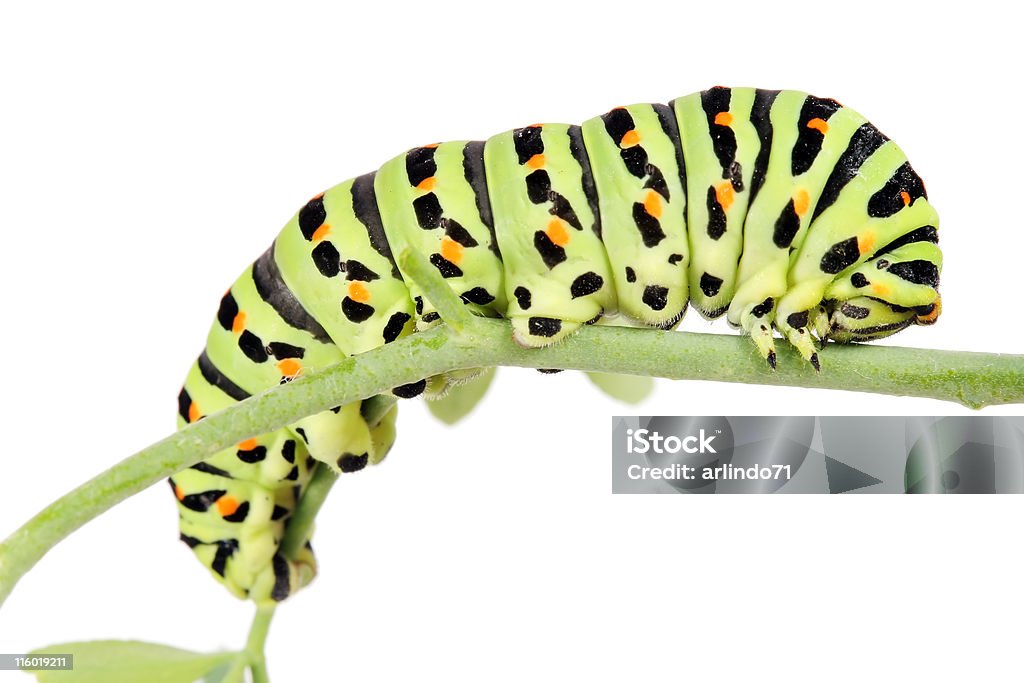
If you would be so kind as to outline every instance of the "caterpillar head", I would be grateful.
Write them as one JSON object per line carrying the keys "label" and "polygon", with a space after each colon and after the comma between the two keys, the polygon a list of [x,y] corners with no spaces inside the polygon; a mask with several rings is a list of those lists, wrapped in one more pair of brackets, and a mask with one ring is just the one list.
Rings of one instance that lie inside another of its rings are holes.
{"label": "caterpillar head", "polygon": [[937,233],[934,227],[927,226],[909,233],[856,267],[837,276],[826,291],[824,306],[827,313],[827,322],[821,332],[838,342],[867,341],[888,336],[913,324],[930,325],[936,321],[941,311],[941,302],[938,292],[942,255],[937,245]]}
{"label": "caterpillar head", "polygon": [[913,324],[930,325],[936,321],[941,311],[941,301],[937,294],[935,300],[930,304],[909,308],[867,296],[856,297],[843,301],[830,301],[825,304],[829,319],[825,336],[841,343],[870,341],[891,335]]}
{"label": "caterpillar head", "polygon": [[886,337],[912,325],[931,325],[936,322],[942,309],[942,303],[939,297],[939,272],[942,268],[942,254],[938,245],[938,230],[931,224],[906,233],[860,264],[839,274],[825,292],[824,306],[828,316],[822,334],[839,342],[864,341]]}

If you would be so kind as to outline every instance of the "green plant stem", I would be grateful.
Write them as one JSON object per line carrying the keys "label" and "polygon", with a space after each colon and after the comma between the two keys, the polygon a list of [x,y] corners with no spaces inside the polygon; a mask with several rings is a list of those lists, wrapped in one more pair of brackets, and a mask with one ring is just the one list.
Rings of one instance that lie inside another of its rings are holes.
{"label": "green plant stem", "polygon": [[779,345],[777,371],[771,371],[740,336],[669,332],[632,328],[588,326],[564,342],[542,349],[525,349],[514,344],[507,321],[474,317],[460,336],[445,325],[407,337],[267,391],[199,421],[124,460],[51,504],[0,544],[0,603],[5,599],[19,578],[61,539],[108,508],[160,480],[254,434],[275,430],[311,414],[388,391],[392,387],[447,371],[501,365],[540,368],[556,368],[689,379],[840,389],[956,401],[974,408],[995,404],[1024,402],[1024,356],[861,345],[830,345],[822,354],[822,373],[817,373],[786,345]]}
{"label": "green plant stem", "polygon": [[294,559],[305,543],[316,516],[339,476],[323,463],[317,463],[300,502],[289,521],[287,533],[282,541],[281,549],[287,558]]}
{"label": "green plant stem", "polygon": [[406,248],[399,255],[399,262],[404,273],[424,290],[427,299],[437,310],[442,320],[453,330],[459,334],[472,325],[473,317],[464,304],[443,281],[435,267],[418,251]]}
{"label": "green plant stem", "polygon": [[244,673],[246,668],[248,668],[248,656],[243,652],[237,655],[232,661],[230,668],[225,673],[222,679],[222,683],[244,683]]}
{"label": "green plant stem", "polygon": [[257,606],[247,641],[245,649],[252,674],[252,683],[269,683],[264,651],[271,621],[277,605]]}

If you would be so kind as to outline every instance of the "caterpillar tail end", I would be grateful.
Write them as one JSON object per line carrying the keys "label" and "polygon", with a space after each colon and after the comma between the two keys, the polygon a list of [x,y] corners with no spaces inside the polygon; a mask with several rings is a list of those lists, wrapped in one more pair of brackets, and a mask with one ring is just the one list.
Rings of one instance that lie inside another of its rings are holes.
{"label": "caterpillar tail end", "polygon": [[317,564],[310,544],[308,540],[296,557],[290,560],[284,557],[280,551],[275,554],[269,566],[263,569],[255,580],[249,593],[249,598],[259,605],[275,604],[284,600],[312,582],[317,573]]}

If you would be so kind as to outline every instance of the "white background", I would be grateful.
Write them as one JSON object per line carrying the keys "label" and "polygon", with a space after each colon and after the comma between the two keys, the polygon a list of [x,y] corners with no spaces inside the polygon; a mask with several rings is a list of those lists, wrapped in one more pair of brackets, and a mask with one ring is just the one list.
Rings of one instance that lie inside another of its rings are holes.
{"label": "white background", "polygon": [[[942,216],[944,314],[936,327],[904,331],[889,344],[1021,353],[1020,276],[1024,229],[1018,207],[1022,155],[1019,23],[1001,15],[1007,5],[977,1],[956,14],[935,3],[597,3],[569,8],[550,2],[528,3],[302,6],[271,10],[252,3],[167,3],[163,10],[136,5],[8,3],[0,14],[0,278],[4,385],[0,455],[0,538],[65,491],[173,430],[179,384],[202,343],[223,290],[309,196],[415,145],[446,139],[476,139],[537,120],[578,122],[620,104],[669,99],[718,84],[800,89],[838,99],[863,113],[904,148]],[[315,543],[323,570],[317,583],[278,610],[268,650],[273,680],[406,681],[705,680],[1018,679],[1022,498],[610,496],[610,416],[614,414],[964,414],[956,404],[830,391],[660,380],[655,396],[633,409],[601,397],[580,375],[504,370],[480,411],[454,430],[431,421],[419,401],[402,403],[398,444],[385,465],[342,480],[320,516]],[[119,506],[67,539],[26,576],[0,612],[0,652],[19,652],[54,642],[98,638],[137,638],[205,650],[242,645],[251,611],[212,581],[177,538],[174,500],[161,483]],[[690,314],[683,329],[725,331]],[[1019,414],[1021,407],[1002,407],[986,414]]]}

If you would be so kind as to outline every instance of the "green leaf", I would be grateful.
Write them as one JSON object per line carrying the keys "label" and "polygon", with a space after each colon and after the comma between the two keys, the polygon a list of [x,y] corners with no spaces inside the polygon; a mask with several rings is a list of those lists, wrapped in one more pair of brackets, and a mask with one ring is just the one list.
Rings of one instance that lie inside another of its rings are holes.
{"label": "green leaf", "polygon": [[193,683],[241,654],[235,652],[199,653],[158,644],[135,641],[121,641],[109,640],[66,643],[49,646],[35,650],[31,655],[41,655],[65,653],[73,654],[73,670],[33,671],[40,683],[62,682],[91,683]]}
{"label": "green leaf", "polygon": [[639,403],[650,395],[654,387],[654,382],[651,377],[634,375],[628,375],[588,372],[587,375],[590,380],[607,395],[618,400],[631,404]]}
{"label": "green leaf", "polygon": [[455,424],[471,412],[484,396],[492,382],[495,374],[495,368],[491,367],[485,369],[482,373],[470,381],[451,387],[441,399],[427,401],[427,407],[436,418],[448,425]]}
{"label": "green leaf", "polygon": [[207,672],[205,676],[202,680],[202,683],[244,683],[246,666],[244,660],[244,653],[235,653],[236,657],[219,665]]}

